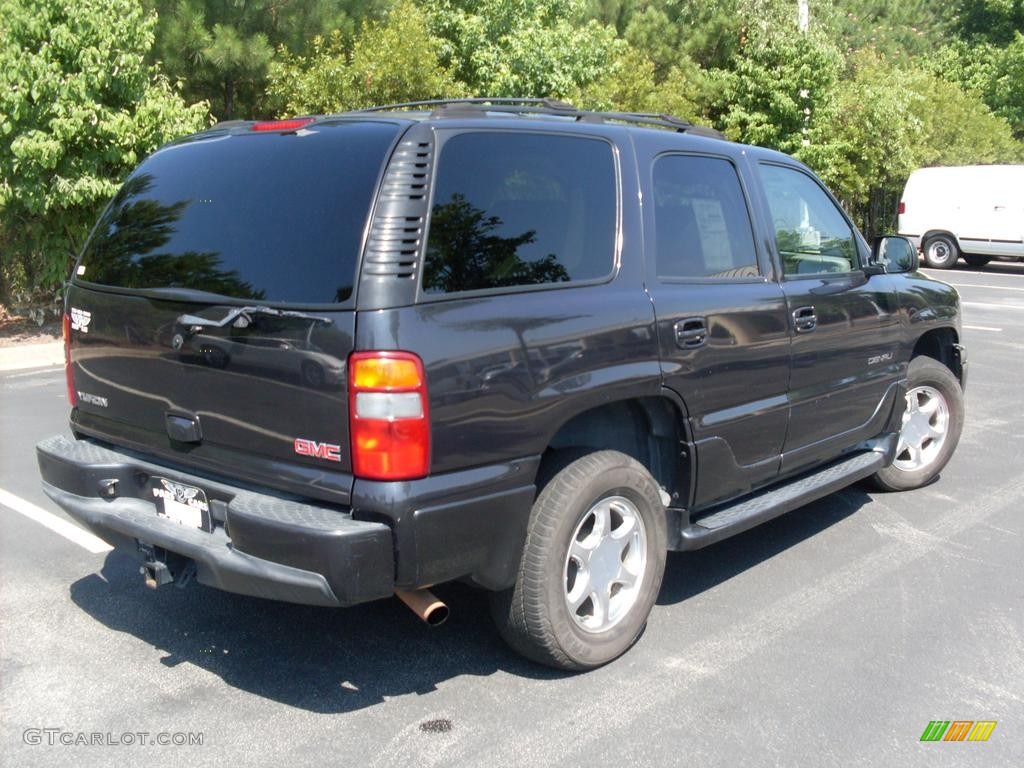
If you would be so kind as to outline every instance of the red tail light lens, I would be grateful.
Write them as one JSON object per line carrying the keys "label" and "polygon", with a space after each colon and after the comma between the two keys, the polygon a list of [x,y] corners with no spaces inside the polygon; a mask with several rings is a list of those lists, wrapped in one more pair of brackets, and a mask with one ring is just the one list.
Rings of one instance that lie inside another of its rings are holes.
{"label": "red tail light lens", "polygon": [[262,121],[254,123],[251,127],[251,131],[286,131],[295,130],[313,121],[315,118],[309,117],[284,120]]}
{"label": "red tail light lens", "polygon": [[350,357],[348,369],[351,451],[353,472],[356,477],[378,480],[407,480],[420,478],[428,475],[430,432],[426,380],[421,359],[414,354],[395,351],[354,352]]}
{"label": "red tail light lens", "polygon": [[62,320],[62,333],[64,349],[65,367],[67,395],[69,402],[72,407],[77,407],[77,396],[72,372],[70,351],[71,331],[71,320],[69,312],[64,312]]}
{"label": "red tail light lens", "polygon": [[901,215],[905,214],[906,209],[906,205],[904,201],[900,201],[898,204],[898,214]]}

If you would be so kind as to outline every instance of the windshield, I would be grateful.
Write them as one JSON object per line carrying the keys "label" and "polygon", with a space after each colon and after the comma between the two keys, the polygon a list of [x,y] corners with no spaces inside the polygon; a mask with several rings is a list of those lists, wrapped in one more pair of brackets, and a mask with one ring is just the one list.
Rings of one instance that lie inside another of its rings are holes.
{"label": "windshield", "polygon": [[291,133],[267,132],[200,136],[162,149],[140,165],[126,181],[102,217],[84,251],[75,275],[79,281],[131,289],[185,288],[250,301],[311,304],[344,303],[351,297],[358,255],[378,176],[400,126],[392,123],[335,121],[318,123]]}

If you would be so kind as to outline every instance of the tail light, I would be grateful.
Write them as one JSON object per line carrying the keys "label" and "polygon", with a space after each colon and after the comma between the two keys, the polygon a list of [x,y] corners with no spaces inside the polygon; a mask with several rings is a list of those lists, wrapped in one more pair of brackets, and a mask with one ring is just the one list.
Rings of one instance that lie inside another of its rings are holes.
{"label": "tail light", "polygon": [[900,201],[898,204],[898,208],[897,211],[899,215],[905,214],[906,209],[906,205],[904,201]]}
{"label": "tail light", "polygon": [[62,320],[62,332],[64,352],[67,395],[69,402],[72,407],[77,407],[77,396],[73,376],[70,353],[71,331],[71,320],[69,312],[65,311]]}
{"label": "tail light", "polygon": [[358,477],[377,480],[409,480],[423,477],[428,474],[430,431],[425,373],[420,358],[411,353],[394,351],[355,352],[350,356],[348,371],[351,449],[353,474]]}

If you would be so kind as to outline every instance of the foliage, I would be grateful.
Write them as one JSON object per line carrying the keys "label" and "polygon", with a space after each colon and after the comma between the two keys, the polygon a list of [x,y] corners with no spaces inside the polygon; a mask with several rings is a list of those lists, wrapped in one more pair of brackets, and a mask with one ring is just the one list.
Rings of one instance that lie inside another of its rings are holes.
{"label": "foliage", "polygon": [[978,94],[995,113],[1008,121],[1017,139],[1024,140],[1024,36],[1017,32],[1006,46],[999,46],[985,42],[970,44],[961,40],[956,41],[937,51],[929,60],[931,70],[937,75],[958,84],[965,90]]}
{"label": "foliage", "polygon": [[753,24],[746,32],[731,68],[714,70],[710,76],[717,87],[709,105],[710,114],[731,139],[793,152],[801,146],[804,132],[818,104],[827,98],[836,84],[843,66],[842,57],[834,45],[818,32],[800,33],[794,19],[786,23]]}
{"label": "foliage", "polygon": [[836,38],[843,49],[852,52],[871,47],[888,58],[908,58],[923,55],[942,43],[954,24],[955,4],[932,0],[836,0],[834,12],[829,19],[829,24],[834,28]]}
{"label": "foliage", "polygon": [[390,0],[237,0],[145,0],[158,13],[157,44],[153,53],[172,78],[183,81],[186,97],[208,99],[217,117],[224,120],[241,117],[265,116],[264,93],[270,66],[276,50],[303,52],[310,38],[337,30],[350,36],[358,20],[378,17],[391,5]]}
{"label": "foliage", "polygon": [[442,40],[441,60],[470,93],[510,97],[564,97],[604,77],[621,44],[614,28],[592,20],[584,22],[585,0],[424,0],[432,32]]}
{"label": "foliage", "polygon": [[202,128],[208,118],[206,104],[187,105],[163,76],[143,62],[153,40],[154,17],[146,15],[136,0],[0,0],[0,18],[4,18],[5,34],[0,39],[0,242],[4,252],[0,301],[17,294],[51,291],[67,277],[68,268],[102,207],[137,160],[170,139]]}
{"label": "foliage", "polygon": [[448,70],[439,63],[440,41],[429,35],[427,15],[415,5],[407,0],[394,8],[383,22],[365,22],[354,43],[350,45],[342,34],[336,31],[328,38],[315,38],[309,56],[292,55],[282,48],[270,73],[268,95],[280,105],[278,111],[284,114],[327,113],[381,104],[459,95],[462,87],[455,83]]}

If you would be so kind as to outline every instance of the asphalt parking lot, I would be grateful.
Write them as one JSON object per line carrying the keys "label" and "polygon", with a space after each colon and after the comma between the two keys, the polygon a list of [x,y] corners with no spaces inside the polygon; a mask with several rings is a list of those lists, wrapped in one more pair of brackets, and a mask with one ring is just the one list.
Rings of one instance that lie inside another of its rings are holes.
{"label": "asphalt parking lot", "polygon": [[[133,560],[114,552],[94,552],[15,510],[25,502],[64,517],[39,489],[33,446],[41,438],[67,430],[63,370],[0,371],[0,763],[8,766],[121,764],[407,766],[747,765],[1004,766],[1024,764],[1024,404],[1024,265],[993,265],[981,271],[929,272],[961,289],[970,366],[966,422],[959,451],[936,484],[911,493],[881,494],[854,487],[701,552],[670,555],[664,586],[645,635],[627,656],[589,675],[565,675],[531,665],[507,650],[491,626],[484,595],[457,585],[438,589],[453,611],[444,627],[429,630],[395,599],[340,612],[266,602],[199,587],[146,590]],[[931,720],[998,721],[987,742],[920,742]],[[151,745],[160,733],[173,740],[201,733],[202,744]],[[100,734],[102,744],[82,744],[79,733]]]}

